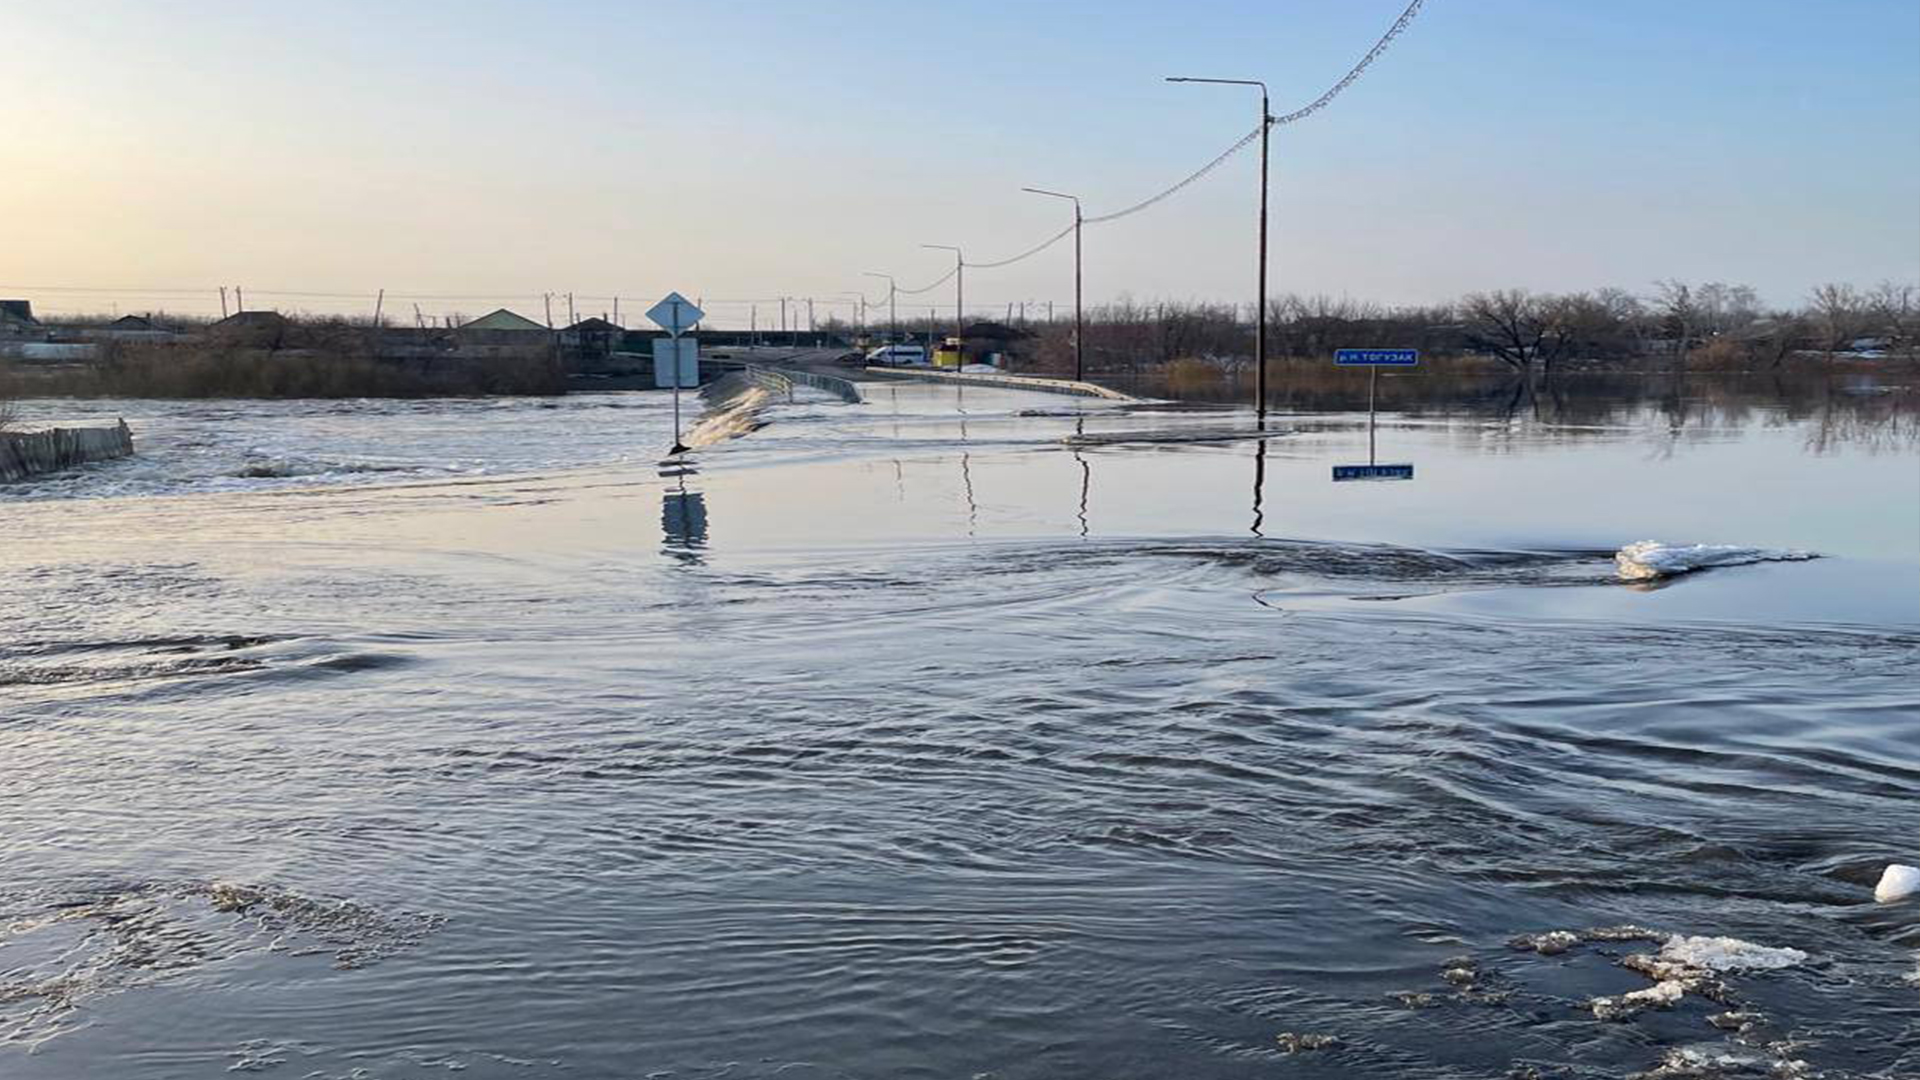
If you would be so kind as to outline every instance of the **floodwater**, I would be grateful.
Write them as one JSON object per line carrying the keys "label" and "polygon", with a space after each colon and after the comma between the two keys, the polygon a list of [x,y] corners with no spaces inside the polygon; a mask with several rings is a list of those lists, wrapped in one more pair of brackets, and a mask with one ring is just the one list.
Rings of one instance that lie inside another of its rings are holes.
{"label": "floodwater", "polygon": [[[661,468],[672,415],[660,393],[525,401],[277,403],[26,402],[26,422],[129,419],[142,455],[0,491],[0,1074],[14,1080],[205,1078],[237,1071],[292,1078],[876,1078],[1180,1080],[1253,1077],[1920,1076],[1920,903],[1872,903],[1881,867],[1920,856],[1920,391],[1854,378],[1809,397],[1702,382],[1511,401],[1497,395],[1414,402],[1401,382],[1371,435],[1373,463],[1413,465],[1411,481],[1333,482],[1333,467],[1370,461],[1367,418],[1349,411],[1275,414],[1271,439],[1220,441],[1248,414],[902,383],[874,384],[868,404],[777,403],[766,427]],[[1742,564],[1623,582],[1614,552],[1638,540],[1740,547]]]}

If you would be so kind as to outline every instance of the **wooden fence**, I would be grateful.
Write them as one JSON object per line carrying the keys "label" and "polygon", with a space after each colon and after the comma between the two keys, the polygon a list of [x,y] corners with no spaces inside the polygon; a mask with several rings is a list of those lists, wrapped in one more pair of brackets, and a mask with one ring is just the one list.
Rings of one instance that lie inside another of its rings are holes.
{"label": "wooden fence", "polygon": [[87,463],[129,456],[134,452],[132,436],[124,420],[110,428],[52,429],[27,433],[0,433],[0,482],[16,482],[38,474],[58,471]]}

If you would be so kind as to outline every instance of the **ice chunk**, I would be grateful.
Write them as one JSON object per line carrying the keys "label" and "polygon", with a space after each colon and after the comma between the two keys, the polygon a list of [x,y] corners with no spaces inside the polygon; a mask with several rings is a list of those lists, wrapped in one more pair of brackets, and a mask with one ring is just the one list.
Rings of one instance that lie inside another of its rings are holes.
{"label": "ice chunk", "polygon": [[1615,555],[1618,575],[1622,580],[1650,580],[1712,567],[1739,565],[1771,561],[1796,561],[1814,559],[1816,555],[1810,552],[1729,545],[1669,545],[1656,541],[1647,540],[1626,544]]}
{"label": "ice chunk", "polygon": [[1874,893],[1875,900],[1883,903],[1896,901],[1920,892],[1920,868],[1901,864],[1892,864],[1886,867]]}
{"label": "ice chunk", "polygon": [[1791,948],[1771,948],[1729,937],[1683,936],[1676,935],[1667,941],[1659,953],[1662,959],[1715,972],[1742,970],[1770,970],[1798,964],[1808,959],[1807,953]]}

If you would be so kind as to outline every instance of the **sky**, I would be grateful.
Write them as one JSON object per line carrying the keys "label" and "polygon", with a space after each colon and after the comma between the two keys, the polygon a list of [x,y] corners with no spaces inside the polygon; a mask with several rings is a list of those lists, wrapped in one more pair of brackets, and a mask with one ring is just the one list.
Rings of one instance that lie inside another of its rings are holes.
{"label": "sky", "polygon": [[[971,263],[1005,259],[1069,225],[1070,205],[1020,191],[1030,185],[1079,193],[1090,216],[1136,203],[1190,173],[1258,125],[1258,98],[1245,87],[1167,84],[1168,74],[1266,79],[1278,114],[1311,100],[1342,76],[1402,10],[1406,0],[1099,0],[1095,2],[491,2],[0,0],[0,296],[23,296],[45,311],[219,311],[218,286],[241,286],[251,308],[370,314],[380,288],[388,316],[477,314],[506,305],[538,319],[550,292],[556,317],[608,313],[619,295],[624,323],[670,289],[704,300],[713,325],[778,324],[778,297],[813,297],[818,319],[886,295],[885,272],[907,290],[937,280],[954,256],[921,244],[960,244]],[[1428,0],[1411,27],[1361,79],[1322,113],[1273,131],[1271,290],[1422,304],[1485,288],[1650,290],[1660,278],[1753,284],[1771,304],[1796,304],[1819,282],[1920,281],[1920,0],[1608,0]],[[1254,296],[1258,147],[1148,211],[1084,230],[1087,299],[1251,301]],[[969,313],[1072,303],[1070,243],[1011,266],[965,274]],[[903,315],[953,307],[952,284],[901,298]]]}

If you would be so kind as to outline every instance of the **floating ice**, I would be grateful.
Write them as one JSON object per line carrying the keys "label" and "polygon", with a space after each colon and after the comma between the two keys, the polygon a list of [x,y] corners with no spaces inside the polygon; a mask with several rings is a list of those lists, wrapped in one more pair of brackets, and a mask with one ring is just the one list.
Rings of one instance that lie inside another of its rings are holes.
{"label": "floating ice", "polygon": [[1629,992],[1615,997],[1596,997],[1588,1003],[1596,1017],[1603,1020],[1626,1020],[1649,1008],[1669,1008],[1682,999],[1689,988],[1686,982],[1676,979],[1659,982],[1648,988]]}
{"label": "floating ice", "polygon": [[1884,871],[1874,893],[1875,900],[1883,903],[1896,901],[1920,892],[1920,868],[1901,864],[1890,864]]}
{"label": "floating ice", "polygon": [[1816,558],[1815,554],[1802,551],[1723,545],[1674,546],[1650,540],[1626,544],[1615,555],[1619,578],[1626,580],[1650,580],[1713,567],[1740,565],[1772,561],[1798,561]]}
{"label": "floating ice", "polygon": [[1771,970],[1791,966],[1808,960],[1808,954],[1797,949],[1768,947],[1729,937],[1676,936],[1665,942],[1660,952],[1661,959],[1715,972],[1746,970]]}

